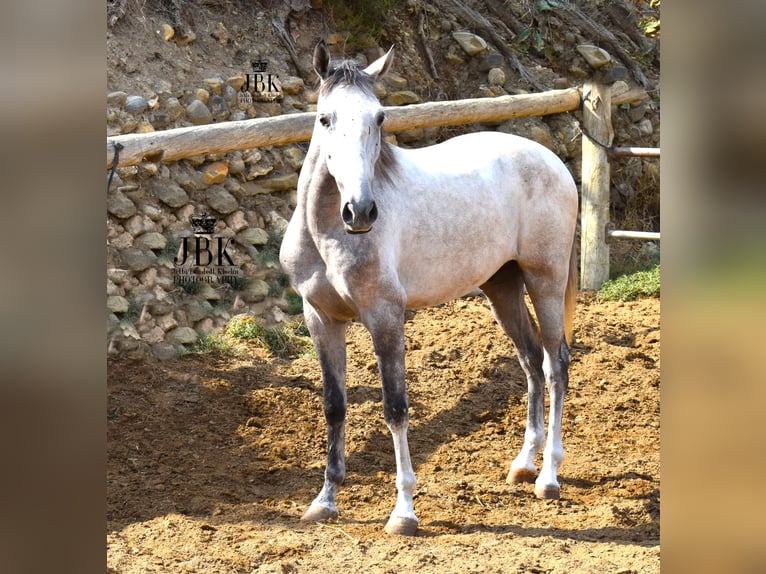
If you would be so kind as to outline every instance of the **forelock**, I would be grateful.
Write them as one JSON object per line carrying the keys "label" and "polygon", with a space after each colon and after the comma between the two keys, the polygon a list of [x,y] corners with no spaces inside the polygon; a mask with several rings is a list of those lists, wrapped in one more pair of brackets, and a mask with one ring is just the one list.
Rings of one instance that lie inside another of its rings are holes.
{"label": "forelock", "polygon": [[334,89],[338,87],[347,86],[355,87],[369,95],[374,95],[373,87],[374,83],[372,76],[366,74],[358,63],[352,60],[344,60],[332,68],[328,74],[322,81],[319,88],[319,95],[324,96],[328,94]]}

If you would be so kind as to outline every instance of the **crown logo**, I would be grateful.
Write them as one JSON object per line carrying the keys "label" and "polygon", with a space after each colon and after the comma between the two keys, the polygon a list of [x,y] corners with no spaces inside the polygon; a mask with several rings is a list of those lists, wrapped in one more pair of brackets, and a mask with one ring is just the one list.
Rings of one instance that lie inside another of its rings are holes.
{"label": "crown logo", "polygon": [[252,61],[251,64],[254,72],[263,72],[266,70],[267,66],[267,62],[265,61],[257,60],[259,61]]}
{"label": "crown logo", "polygon": [[212,234],[217,220],[215,217],[206,213],[199,215],[191,215],[189,218],[194,233],[207,234]]}

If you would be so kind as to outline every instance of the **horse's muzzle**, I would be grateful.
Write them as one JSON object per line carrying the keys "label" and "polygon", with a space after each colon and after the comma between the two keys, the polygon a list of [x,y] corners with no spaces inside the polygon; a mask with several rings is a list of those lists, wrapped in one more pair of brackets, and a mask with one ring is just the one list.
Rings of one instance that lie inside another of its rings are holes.
{"label": "horse's muzzle", "polygon": [[372,228],[373,224],[377,219],[378,215],[378,210],[375,201],[373,201],[357,204],[349,202],[344,205],[341,215],[344,223],[346,232],[352,234],[360,234],[369,232]]}

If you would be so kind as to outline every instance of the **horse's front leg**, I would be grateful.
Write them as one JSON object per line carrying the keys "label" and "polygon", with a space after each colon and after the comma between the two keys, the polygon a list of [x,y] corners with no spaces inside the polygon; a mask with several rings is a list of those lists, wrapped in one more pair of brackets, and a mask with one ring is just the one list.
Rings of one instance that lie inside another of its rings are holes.
{"label": "horse's front leg", "polygon": [[320,364],[323,382],[324,410],[327,428],[327,461],[323,488],[300,519],[306,521],[319,521],[338,517],[338,511],[335,502],[338,489],[345,479],[345,420],[347,404],[346,391],[346,356],[345,335],[346,323],[323,317],[307,303],[304,303],[304,314]]}
{"label": "horse's front leg", "polygon": [[382,380],[384,416],[385,421],[392,435],[396,460],[397,474],[396,478],[397,500],[395,507],[385,527],[385,531],[390,534],[414,535],[418,525],[418,519],[414,513],[413,496],[416,480],[410,457],[407,435],[409,420],[405,380],[404,307],[391,304],[378,308],[374,314],[363,318],[364,322],[371,334]]}

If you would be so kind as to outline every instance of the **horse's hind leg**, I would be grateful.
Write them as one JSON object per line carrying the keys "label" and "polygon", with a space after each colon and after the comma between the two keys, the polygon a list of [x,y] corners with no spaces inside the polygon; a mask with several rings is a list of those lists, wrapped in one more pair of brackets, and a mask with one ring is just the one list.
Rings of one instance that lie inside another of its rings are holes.
{"label": "horse's hind leg", "polygon": [[535,494],[541,498],[559,498],[560,487],[557,477],[558,469],[564,457],[562,438],[562,423],[564,399],[568,389],[568,371],[570,360],[569,350],[565,337],[565,305],[563,289],[556,289],[557,282],[549,276],[539,276],[525,271],[525,280],[540,326],[540,335],[543,348],[543,361],[542,365],[549,391],[550,405],[548,435],[543,454],[543,464],[539,475],[535,483]]}
{"label": "horse's hind leg", "polygon": [[347,404],[345,379],[346,375],[346,356],[345,333],[346,323],[324,318],[307,303],[304,303],[304,314],[320,364],[323,379],[324,411],[327,427],[327,461],[323,488],[300,519],[306,521],[319,521],[338,517],[338,511],[335,502],[338,489],[345,479],[345,419]]}
{"label": "horse's hind leg", "polygon": [[526,427],[523,446],[511,465],[507,479],[508,483],[525,482],[533,482],[538,475],[534,460],[536,455],[543,446],[545,439],[544,416],[544,390],[543,355],[536,326],[524,301],[524,284],[520,268],[515,262],[508,262],[486,283],[480,287],[490,300],[492,311],[498,323],[514,344],[519,362],[527,377],[528,393],[528,406]]}

